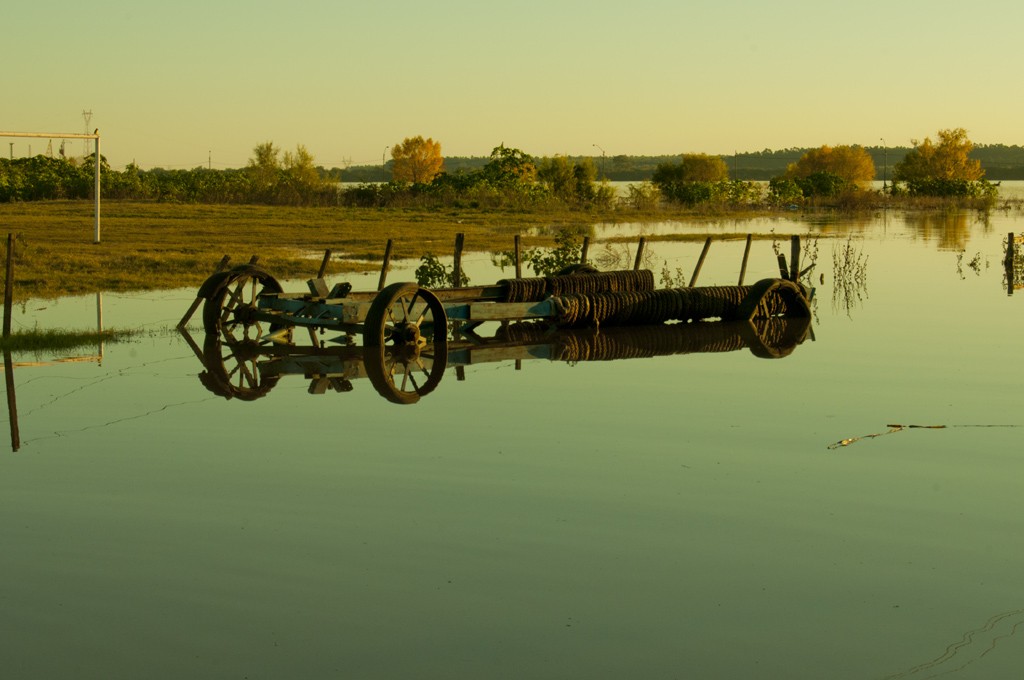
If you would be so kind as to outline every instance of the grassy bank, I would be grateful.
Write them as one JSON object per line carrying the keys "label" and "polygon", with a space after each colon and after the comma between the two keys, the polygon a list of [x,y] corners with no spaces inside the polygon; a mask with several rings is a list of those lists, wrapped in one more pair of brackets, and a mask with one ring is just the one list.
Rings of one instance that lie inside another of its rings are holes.
{"label": "grassy bank", "polygon": [[[551,244],[551,235],[525,236],[537,227],[554,234],[559,228],[588,226],[596,221],[613,220],[616,215],[570,212],[513,213],[472,210],[429,211],[344,208],[301,208],[250,206],[188,205],[107,201],[101,207],[101,244],[94,244],[92,202],[45,202],[0,204],[0,239],[15,233],[15,298],[54,297],[100,291],[146,290],[198,286],[214,269],[223,255],[229,255],[234,263],[246,262],[254,254],[280,279],[315,275],[325,248],[334,251],[327,274],[378,269],[387,239],[394,239],[393,258],[417,258],[428,252],[443,256],[450,252],[457,232],[465,232],[467,251],[511,250],[514,234],[524,234],[523,247]],[[657,213],[650,220],[667,220],[666,213]],[[629,220],[644,220],[643,215],[630,215]]]}
{"label": "grassy bank", "polygon": [[[742,219],[771,213],[704,211],[664,206],[648,212],[632,209],[583,212],[550,210],[523,212],[465,209],[306,208],[104,201],[101,214],[102,242],[94,245],[93,203],[87,201],[0,203],[0,243],[8,233],[16,234],[14,299],[49,298],[103,291],[155,290],[199,286],[227,254],[235,264],[247,262],[253,254],[279,279],[314,276],[326,248],[334,251],[327,272],[330,277],[345,272],[378,270],[388,238],[394,240],[393,259],[418,258],[425,254],[450,255],[457,232],[466,233],[466,251],[510,251],[515,234],[523,234],[523,247],[550,246],[559,228],[585,229],[594,223],[688,221],[700,226],[710,218]],[[879,206],[872,204],[854,213],[872,214]],[[929,209],[949,209],[949,202]]]}

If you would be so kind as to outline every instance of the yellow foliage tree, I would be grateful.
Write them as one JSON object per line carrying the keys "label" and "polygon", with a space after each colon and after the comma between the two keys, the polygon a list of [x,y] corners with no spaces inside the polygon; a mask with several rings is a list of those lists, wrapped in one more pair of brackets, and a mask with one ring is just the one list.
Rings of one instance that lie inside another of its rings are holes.
{"label": "yellow foliage tree", "polygon": [[430,138],[425,139],[421,136],[404,139],[402,143],[393,146],[391,152],[393,163],[393,180],[415,183],[427,183],[443,170],[443,158],[441,154],[441,145]]}
{"label": "yellow foliage tree", "polygon": [[968,158],[974,144],[968,139],[966,130],[962,128],[942,130],[938,132],[939,143],[935,144],[927,136],[922,143],[913,139],[914,147],[894,169],[894,180],[909,182],[934,179],[975,181],[983,178],[984,171],[979,160]]}
{"label": "yellow foliage tree", "polygon": [[876,171],[872,158],[863,147],[844,145],[832,147],[826,145],[805,152],[797,162],[789,165],[785,176],[789,178],[807,177],[819,173],[829,173],[852,183],[865,184],[875,178]]}

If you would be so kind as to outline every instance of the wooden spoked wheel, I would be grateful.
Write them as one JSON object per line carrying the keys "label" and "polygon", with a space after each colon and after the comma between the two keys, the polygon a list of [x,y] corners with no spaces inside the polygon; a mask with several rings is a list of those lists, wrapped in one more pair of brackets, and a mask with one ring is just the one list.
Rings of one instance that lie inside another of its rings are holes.
{"label": "wooden spoked wheel", "polygon": [[409,404],[435,389],[442,377],[447,364],[447,317],[443,306],[435,294],[413,283],[396,283],[383,289],[376,297],[367,313],[363,330],[364,366],[368,377],[378,393],[393,403]]}
{"label": "wooden spoked wheel", "polygon": [[215,275],[204,284],[204,288],[209,288],[203,311],[203,323],[206,334],[220,334],[231,340],[258,338],[262,331],[261,327],[252,314],[256,309],[257,300],[261,295],[281,293],[282,289],[277,280],[264,270],[254,265],[243,265],[223,273]]}

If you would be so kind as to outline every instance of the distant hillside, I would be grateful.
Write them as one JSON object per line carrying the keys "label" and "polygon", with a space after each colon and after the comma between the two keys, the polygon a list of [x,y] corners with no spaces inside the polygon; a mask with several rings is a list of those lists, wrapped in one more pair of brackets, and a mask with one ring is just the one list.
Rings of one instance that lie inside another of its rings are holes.
{"label": "distant hillside", "polygon": [[[722,157],[728,165],[731,178],[741,180],[768,180],[784,173],[788,165],[797,161],[809,149],[803,147],[778,150],[767,149],[757,152],[744,152]],[[646,156],[619,155],[610,157],[589,156],[598,170],[598,175],[612,181],[640,181],[649,180],[655,168],[662,163],[678,161],[680,155]],[[977,145],[970,156],[980,160],[988,180],[1024,180],[1024,147],[1001,145]],[[354,182],[374,182],[390,179],[390,161],[384,166],[353,166],[345,169],[334,168],[323,171],[337,181]],[[910,147],[865,147],[875,163],[878,180],[891,175],[893,167],[910,151]],[[445,157],[445,171],[451,174],[479,171],[488,161],[489,157]]]}

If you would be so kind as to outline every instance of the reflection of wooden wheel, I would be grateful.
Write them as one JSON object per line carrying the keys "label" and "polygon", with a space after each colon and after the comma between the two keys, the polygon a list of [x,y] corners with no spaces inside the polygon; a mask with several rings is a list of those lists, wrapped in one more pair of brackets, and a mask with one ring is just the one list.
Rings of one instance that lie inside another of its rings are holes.
{"label": "reflection of wooden wheel", "polygon": [[221,336],[210,334],[206,338],[203,349],[203,363],[206,369],[199,377],[204,386],[212,392],[227,399],[235,398],[246,401],[251,401],[265,396],[277,383],[278,376],[264,378],[259,370],[258,361],[260,357],[259,346],[252,340],[237,342],[221,342]]}
{"label": "reflection of wooden wheel", "polygon": [[389,401],[400,404],[409,404],[417,402],[419,398],[433,391],[440,382],[447,364],[447,342],[443,341],[429,346],[423,349],[403,347],[397,348],[366,348],[363,357],[366,375],[378,393]]}
{"label": "reflection of wooden wheel", "polygon": [[397,283],[384,288],[375,298],[365,318],[363,336],[365,370],[376,390],[389,401],[403,404],[414,403],[422,396],[432,391],[440,381],[447,363],[447,318],[443,305],[433,293],[413,283]]}
{"label": "reflection of wooden wheel", "polygon": [[790,354],[806,339],[810,329],[811,320],[809,316],[788,318],[780,317],[760,318],[738,323],[745,344],[756,357],[774,359],[782,358]]}
{"label": "reflection of wooden wheel", "polygon": [[256,308],[256,300],[260,295],[283,292],[281,286],[271,275],[261,268],[254,265],[241,265],[226,272],[215,274],[206,281],[200,291],[200,295],[206,298],[203,313],[204,330],[209,334],[223,334],[227,338],[235,338],[234,332],[240,331],[242,339],[248,338],[250,329],[255,329],[257,338],[261,330],[257,321],[253,318],[252,313]]}

